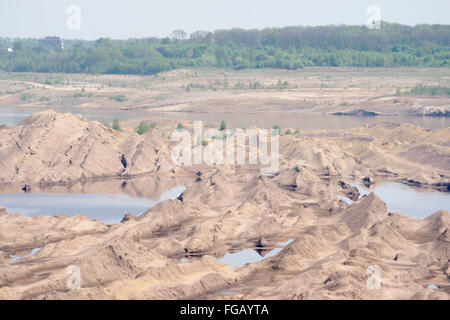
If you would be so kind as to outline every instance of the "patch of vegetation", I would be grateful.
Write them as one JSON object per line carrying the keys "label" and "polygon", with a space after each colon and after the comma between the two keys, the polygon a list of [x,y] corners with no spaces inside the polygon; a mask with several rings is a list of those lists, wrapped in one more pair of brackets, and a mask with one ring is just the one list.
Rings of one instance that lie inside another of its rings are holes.
{"label": "patch of vegetation", "polygon": [[[380,30],[370,30],[364,26],[334,26],[267,28],[262,30],[245,30],[241,29],[219,30],[182,39],[156,38],[117,40],[102,38],[94,41],[80,40],[65,40],[65,50],[60,50],[41,45],[34,39],[19,39],[0,38],[0,48],[15,47],[14,54],[9,53],[4,50],[0,52],[0,70],[8,72],[75,73],[104,74],[141,74],[148,75],[179,68],[194,67],[230,68],[238,70],[252,68],[278,68],[292,70],[307,67],[412,67],[450,67],[449,49],[450,25],[429,25],[423,24],[411,26],[383,22]],[[63,83],[64,79],[57,77],[45,79],[46,85]],[[290,85],[282,81],[279,88]],[[235,89],[243,89],[238,84]],[[189,90],[193,87],[189,86],[185,90]],[[250,88],[256,85],[251,83]]]}
{"label": "patch of vegetation", "polygon": [[289,83],[289,82],[285,80],[286,81],[283,81],[279,79],[277,82],[277,87],[281,89],[283,89],[288,88],[290,84]]}
{"label": "patch of vegetation", "polygon": [[222,120],[220,125],[220,129],[218,130],[222,131],[226,130],[226,124],[224,120]]}
{"label": "patch of vegetation", "polygon": [[100,123],[108,128],[112,128],[111,124],[108,122],[102,119],[103,120],[99,120]]}
{"label": "patch of vegetation", "polygon": [[191,88],[204,89],[206,89],[206,86],[202,84],[194,83],[189,83],[186,87],[186,91],[190,91]]}
{"label": "patch of vegetation", "polygon": [[250,89],[255,90],[262,89],[265,87],[258,81],[254,81],[256,82],[251,83],[249,87]]}
{"label": "patch of vegetation", "polygon": [[141,135],[148,131],[148,130],[156,127],[156,123],[154,123],[154,122],[149,125],[144,121],[141,121],[141,122],[137,128],[136,127],[136,132],[140,135]]}
{"label": "patch of vegetation", "polygon": [[280,129],[279,125],[275,125],[271,128],[273,129],[272,134],[272,136],[276,136],[280,134]]}
{"label": "patch of vegetation", "polygon": [[6,94],[11,95],[19,93],[23,91],[24,90],[8,90],[7,89]]}
{"label": "patch of vegetation", "polygon": [[80,92],[78,92],[74,93],[73,97],[76,98],[88,97],[88,98],[92,97],[93,94],[91,93],[84,93],[84,91]]}
{"label": "patch of vegetation", "polygon": [[23,101],[29,101],[32,97],[32,95],[28,93],[24,93],[20,95],[20,99]]}
{"label": "patch of vegetation", "polygon": [[110,100],[113,100],[119,102],[124,102],[128,100],[127,96],[125,95],[115,95],[117,96],[112,96],[111,95]]}
{"label": "patch of vegetation", "polygon": [[114,119],[113,122],[112,128],[117,131],[122,131],[122,128],[121,127],[118,119]]}
{"label": "patch of vegetation", "polygon": [[417,85],[411,89],[407,94],[412,95],[416,95],[435,96],[450,96],[450,87],[436,86],[421,85]]}
{"label": "patch of vegetation", "polygon": [[182,131],[184,128],[183,124],[182,123],[178,123],[177,128],[178,131]]}

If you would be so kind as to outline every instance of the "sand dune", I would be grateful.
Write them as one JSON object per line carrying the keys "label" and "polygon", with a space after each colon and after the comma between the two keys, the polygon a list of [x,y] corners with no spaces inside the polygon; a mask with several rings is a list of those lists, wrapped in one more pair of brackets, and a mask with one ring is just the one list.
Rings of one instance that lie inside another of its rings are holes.
{"label": "sand dune", "polygon": [[[280,137],[280,170],[277,176],[264,176],[253,166],[205,165],[181,168],[171,164],[169,156],[172,145],[155,130],[140,136],[125,126],[123,132],[116,132],[97,122],[91,122],[81,117],[49,111],[28,118],[19,126],[0,130],[0,182],[16,184],[68,183],[81,179],[99,179],[104,176],[128,176],[151,172],[187,176],[187,189],[178,199],[164,201],[138,217],[129,214],[122,222],[110,225],[80,215],[72,216],[61,215],[28,217],[7,214],[0,206],[0,299],[190,299],[206,298],[285,299],[449,299],[450,213],[442,209],[425,219],[416,219],[388,211],[384,202],[372,193],[361,198],[347,182],[369,176],[375,181],[386,179],[443,189],[448,185],[450,175],[448,138],[450,129],[429,131],[411,126],[386,124],[347,130],[314,130]],[[238,252],[244,249],[256,249],[265,259],[239,267],[232,267],[218,260],[228,252]],[[69,290],[67,284],[69,266],[80,268],[81,288]],[[380,288],[369,286],[370,270],[380,270]],[[338,199],[337,195],[347,195],[356,200],[351,206]],[[272,257],[266,254],[276,247],[282,249]],[[279,241],[293,240],[283,248]],[[11,256],[25,257],[13,262]],[[430,284],[436,285],[439,289],[427,289]],[[126,169],[121,160],[123,154],[126,159]],[[28,255],[35,248],[41,248],[38,252]]]}

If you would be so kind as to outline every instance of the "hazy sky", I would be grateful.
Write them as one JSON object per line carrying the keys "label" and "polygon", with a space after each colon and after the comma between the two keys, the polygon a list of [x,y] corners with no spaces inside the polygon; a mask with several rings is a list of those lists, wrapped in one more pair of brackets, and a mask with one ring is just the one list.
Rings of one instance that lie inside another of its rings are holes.
{"label": "hazy sky", "polygon": [[[424,23],[450,24],[450,0],[307,0],[190,0],[50,0],[0,0],[0,37],[39,37],[49,35],[57,35],[64,38],[95,39],[102,37],[120,38],[157,36],[162,37],[168,36],[175,29],[183,29],[187,31],[226,29],[236,27],[248,29],[253,28],[278,27],[297,25],[322,25],[335,24],[364,25],[368,19],[367,6],[376,5],[381,9],[381,19],[385,21],[413,25]],[[80,28],[77,27],[76,13],[67,14],[67,10],[70,5],[77,5],[80,10]]]}

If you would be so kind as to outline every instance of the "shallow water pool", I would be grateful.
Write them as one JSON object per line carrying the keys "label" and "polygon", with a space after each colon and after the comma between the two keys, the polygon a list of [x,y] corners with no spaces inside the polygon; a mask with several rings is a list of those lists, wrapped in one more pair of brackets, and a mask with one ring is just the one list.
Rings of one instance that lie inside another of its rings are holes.
{"label": "shallow water pool", "polygon": [[[431,190],[423,190],[397,182],[382,182],[369,189],[359,182],[350,182],[351,185],[357,187],[361,196],[374,192],[377,196],[385,202],[388,210],[416,218],[424,218],[440,210],[446,210],[450,211],[450,193]],[[354,202],[349,199],[339,197],[350,204]]]}
{"label": "shallow water pool", "polygon": [[282,247],[272,249],[268,253],[263,256],[259,254],[256,250],[252,249],[244,249],[240,251],[232,253],[228,251],[223,257],[218,259],[220,261],[234,267],[241,267],[246,264],[251,263],[258,262],[276,255],[287,245],[295,239],[289,239],[289,240],[282,242],[277,243]]}
{"label": "shallow water pool", "polygon": [[127,194],[85,194],[63,193],[26,193],[0,194],[0,205],[4,206],[10,214],[19,213],[25,216],[64,214],[72,215],[77,214],[83,214],[90,218],[100,220],[107,224],[120,222],[125,214],[131,212],[137,215],[143,213],[150,208],[165,200],[175,199],[187,188],[184,186],[176,186],[166,191],[158,199],[152,199],[144,197],[134,197]]}

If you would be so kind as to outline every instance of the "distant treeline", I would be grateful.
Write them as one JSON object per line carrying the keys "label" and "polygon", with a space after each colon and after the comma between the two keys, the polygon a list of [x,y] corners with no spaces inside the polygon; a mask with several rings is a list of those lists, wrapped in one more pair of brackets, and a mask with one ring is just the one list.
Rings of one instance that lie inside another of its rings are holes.
{"label": "distant treeline", "polygon": [[[183,67],[221,67],[238,69],[253,68],[273,68],[294,69],[317,66],[386,67],[403,67],[407,66],[428,67],[450,67],[450,25],[420,25],[413,27],[396,24],[383,23],[381,30],[371,30],[363,26],[290,27],[259,30],[248,30],[236,29],[211,32],[195,32],[188,38],[185,32],[178,30],[172,38],[154,38],[119,40],[104,38],[95,41],[65,40],[65,50],[51,48],[46,45],[39,43],[37,39],[12,39],[0,38],[0,70],[19,72],[50,72],[112,74],[150,74]],[[13,48],[14,52],[8,52],[7,47]]]}

